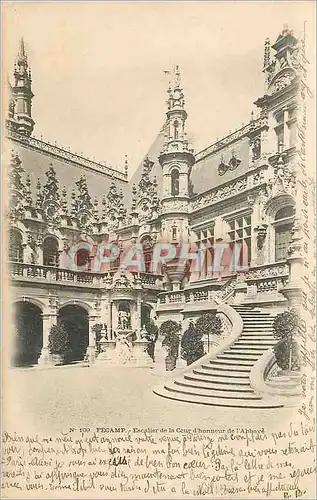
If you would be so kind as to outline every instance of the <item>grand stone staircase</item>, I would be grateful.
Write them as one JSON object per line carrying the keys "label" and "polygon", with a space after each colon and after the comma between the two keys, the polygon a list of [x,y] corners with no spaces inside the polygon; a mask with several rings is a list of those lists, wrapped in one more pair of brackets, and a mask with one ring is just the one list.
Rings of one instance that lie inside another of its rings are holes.
{"label": "grand stone staircase", "polygon": [[232,407],[240,408],[244,407],[251,408],[275,408],[285,406],[274,398],[264,398],[253,390],[250,383],[250,372],[254,365],[267,349],[272,348],[276,342],[273,336],[273,325],[274,316],[267,312],[242,306],[233,306],[241,317],[243,322],[243,328],[242,333],[235,343],[215,357],[213,355],[205,356],[200,365],[197,361],[194,367],[185,372],[177,379],[166,380],[163,386],[154,388],[154,393],[160,396],[174,400],[213,406]]}

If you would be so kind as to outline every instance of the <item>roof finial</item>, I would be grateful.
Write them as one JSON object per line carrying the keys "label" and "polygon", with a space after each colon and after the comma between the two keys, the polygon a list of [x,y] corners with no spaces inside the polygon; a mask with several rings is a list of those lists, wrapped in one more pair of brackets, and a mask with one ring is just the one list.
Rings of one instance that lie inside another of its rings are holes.
{"label": "roof finial", "polygon": [[128,176],[128,159],[127,155],[125,155],[125,159],[124,166],[125,175]]}
{"label": "roof finial", "polygon": [[175,88],[179,88],[181,83],[181,77],[179,67],[177,64],[175,67]]}

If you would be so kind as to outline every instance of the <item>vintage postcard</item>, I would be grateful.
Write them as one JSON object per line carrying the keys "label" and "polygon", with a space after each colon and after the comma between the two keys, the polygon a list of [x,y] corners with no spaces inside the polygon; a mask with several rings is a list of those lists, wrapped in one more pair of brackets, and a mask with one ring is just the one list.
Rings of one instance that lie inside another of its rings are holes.
{"label": "vintage postcard", "polygon": [[315,201],[315,2],[17,2],[2,2],[2,140],[2,498],[57,499],[215,498],[250,499],[316,498],[315,389]]}

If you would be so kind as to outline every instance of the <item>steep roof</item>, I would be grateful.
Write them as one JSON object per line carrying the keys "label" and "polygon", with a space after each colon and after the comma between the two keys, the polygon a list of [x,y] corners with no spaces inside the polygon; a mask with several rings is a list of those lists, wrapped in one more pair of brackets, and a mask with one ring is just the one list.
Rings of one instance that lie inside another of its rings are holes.
{"label": "steep roof", "polygon": [[113,177],[118,187],[124,191],[128,189],[128,185],[125,173],[104,166],[93,161],[39,140],[32,137],[19,140],[9,135],[8,154],[12,150],[18,154],[22,162],[22,165],[27,175],[30,175],[32,192],[35,194],[37,178],[43,185],[46,181],[46,173],[51,165],[54,169],[61,189],[65,186],[69,193],[83,174],[87,180],[87,186],[92,199],[96,196],[100,198],[108,193],[109,187]]}
{"label": "steep roof", "polygon": [[[191,178],[194,194],[200,194],[212,188],[217,187],[245,173],[249,167],[249,139],[244,137],[228,145],[217,151],[205,154],[197,153],[196,158],[196,162],[192,169]],[[238,165],[236,167],[232,157],[237,160]],[[222,164],[227,165],[224,168],[218,167]]]}
{"label": "steep roof", "polygon": [[133,183],[137,186],[140,181],[143,170],[143,166],[145,158],[147,157],[153,162],[153,166],[150,175],[152,181],[154,176],[156,176],[158,188],[158,196],[160,197],[162,186],[162,168],[159,163],[158,158],[163,148],[164,141],[164,137],[166,129],[167,123],[165,122],[160,131],[149,150],[140,163],[137,169],[133,175],[129,183],[130,185],[130,190],[125,195],[125,205],[130,208],[131,204],[131,197],[129,194],[131,191]]}

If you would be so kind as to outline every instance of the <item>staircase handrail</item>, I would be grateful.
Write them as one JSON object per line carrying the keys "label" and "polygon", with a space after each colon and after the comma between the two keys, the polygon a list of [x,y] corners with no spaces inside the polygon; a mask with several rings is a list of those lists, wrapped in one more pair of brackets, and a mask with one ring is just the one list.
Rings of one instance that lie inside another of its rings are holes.
{"label": "staircase handrail", "polygon": [[275,353],[273,347],[264,353],[262,355],[255,363],[252,367],[250,373],[250,385],[259,395],[264,396],[266,395],[270,397],[275,396],[301,396],[301,388],[274,388],[267,385],[266,380],[269,373],[277,363]]}
{"label": "staircase handrail", "polygon": [[[226,282],[219,291],[215,293],[214,298],[215,303],[221,305],[221,304],[225,304],[228,299],[235,293],[235,287],[231,288],[232,283],[236,281],[237,277],[236,274],[226,281]],[[228,288],[229,292],[225,297],[226,298],[220,298],[219,295],[224,293]]]}

